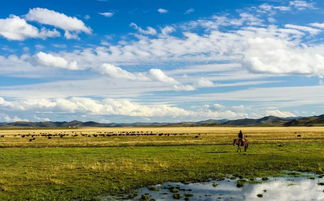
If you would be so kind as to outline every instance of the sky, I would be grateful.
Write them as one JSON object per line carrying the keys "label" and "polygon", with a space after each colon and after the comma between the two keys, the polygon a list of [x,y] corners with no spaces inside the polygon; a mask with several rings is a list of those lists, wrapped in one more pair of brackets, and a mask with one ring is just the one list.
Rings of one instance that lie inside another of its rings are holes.
{"label": "sky", "polygon": [[105,122],[172,122],[220,119],[258,118],[271,115],[281,117],[286,117],[320,115],[324,113],[324,2],[319,0],[157,0],[69,0],[3,0],[0,17],[0,122],[25,121],[69,121],[73,120]]}

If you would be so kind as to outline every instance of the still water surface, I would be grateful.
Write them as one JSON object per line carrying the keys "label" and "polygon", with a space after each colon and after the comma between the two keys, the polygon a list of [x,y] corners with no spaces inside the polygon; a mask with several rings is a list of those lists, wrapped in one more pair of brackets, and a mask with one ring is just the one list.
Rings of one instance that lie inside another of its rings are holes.
{"label": "still water surface", "polygon": [[142,200],[148,200],[153,199],[157,201],[183,200],[198,201],[324,201],[324,178],[317,175],[306,175],[302,176],[296,177],[291,176],[277,177],[270,177],[265,181],[260,178],[254,180],[253,184],[248,182],[241,187],[237,187],[237,181],[240,179],[226,179],[221,181],[215,180],[206,182],[185,184],[174,182],[170,182],[154,186],[142,188],[138,189],[136,193],[138,195],[134,198],[128,199],[120,197],[104,197],[103,200]]}

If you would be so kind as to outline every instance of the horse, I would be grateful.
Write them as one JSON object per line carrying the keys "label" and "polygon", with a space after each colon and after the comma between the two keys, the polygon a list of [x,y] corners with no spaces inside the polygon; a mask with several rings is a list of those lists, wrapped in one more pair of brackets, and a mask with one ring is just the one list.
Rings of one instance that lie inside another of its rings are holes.
{"label": "horse", "polygon": [[248,147],[248,143],[247,139],[241,140],[243,139],[237,138],[235,140],[234,138],[233,145],[233,146],[237,145],[238,146],[237,151],[237,152],[241,152],[241,146],[244,146],[244,151],[246,152]]}

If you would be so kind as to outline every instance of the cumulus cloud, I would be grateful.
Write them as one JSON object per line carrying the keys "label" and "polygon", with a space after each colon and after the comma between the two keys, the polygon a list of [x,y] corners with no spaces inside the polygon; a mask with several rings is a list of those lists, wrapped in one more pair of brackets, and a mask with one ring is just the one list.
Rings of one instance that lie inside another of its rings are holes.
{"label": "cumulus cloud", "polygon": [[62,68],[72,70],[78,70],[80,69],[76,61],[72,61],[70,62],[63,58],[59,56],[54,56],[54,55],[42,52],[40,52],[35,55],[36,59],[39,64],[47,66],[54,67]]}
{"label": "cumulus cloud", "polygon": [[320,46],[314,47],[310,46],[298,47],[295,43],[283,40],[276,38],[252,38],[248,40],[248,46],[244,52],[244,65],[253,72],[269,73],[282,74],[311,74],[324,75],[324,56],[321,52],[324,50],[324,46]]}
{"label": "cumulus cloud", "polygon": [[[82,21],[75,17],[71,17],[61,13],[51,10],[44,8],[32,8],[34,9],[30,9],[25,18],[29,21],[34,21],[38,22],[42,24],[49,25],[62,29],[68,32],[83,32],[89,34],[92,32],[90,28],[85,25]],[[66,39],[74,38],[76,37],[67,37],[71,35],[67,34],[64,35],[68,38]]]}
{"label": "cumulus cloud", "polygon": [[174,27],[172,26],[166,26],[161,29],[161,34],[165,36],[170,34],[171,33],[176,31]]}
{"label": "cumulus cloud", "polygon": [[281,111],[277,109],[278,110],[270,110],[266,111],[265,115],[268,116],[273,116],[285,118],[288,117],[295,117],[296,115],[290,112],[285,111]]}
{"label": "cumulus cloud", "polygon": [[[245,117],[246,114],[236,112],[232,110],[228,109],[221,105],[216,104],[209,107],[200,107],[195,110],[189,110],[174,106],[171,106],[167,104],[151,104],[145,105],[125,99],[113,99],[109,98],[101,99],[96,99],[81,97],[72,97],[68,98],[38,99],[34,98],[14,100],[9,101],[3,100],[7,103],[0,102],[0,109],[8,113],[12,112],[17,113],[25,113],[31,111],[42,116],[47,115],[46,119],[52,116],[50,115],[60,114],[81,115],[86,114],[88,118],[95,116],[112,116],[116,115],[118,116],[141,117],[150,117],[154,118],[163,117],[187,120],[201,120],[209,118],[220,119],[232,119]],[[30,117],[34,120],[38,118]]]}
{"label": "cumulus cloud", "polygon": [[143,29],[136,24],[135,23],[131,23],[130,26],[132,27],[140,33],[143,34],[152,35],[156,35],[157,33],[157,32],[154,28],[150,27],[148,27],[145,29]]}
{"label": "cumulus cloud", "polygon": [[4,113],[0,113],[0,122],[11,122],[24,121],[28,121],[28,119],[18,118],[20,117],[14,116],[10,116]]}
{"label": "cumulus cloud", "polygon": [[150,76],[152,80],[156,80],[161,82],[164,83],[173,85],[174,89],[180,91],[191,91],[196,89],[191,85],[184,85],[180,83],[180,82],[169,76],[165,74],[162,70],[158,69],[150,69],[149,73],[148,71],[149,78]]}
{"label": "cumulus cloud", "polygon": [[115,14],[112,12],[102,12],[98,14],[101,15],[105,17],[108,17],[109,18],[113,16]]}
{"label": "cumulus cloud", "polygon": [[[215,63],[222,61],[228,61],[239,64],[243,67],[254,73],[283,74],[290,74],[323,75],[323,46],[318,44],[306,45],[302,41],[319,30],[313,27],[321,25],[313,22],[312,27],[288,24],[283,27],[268,25],[259,26],[262,22],[260,16],[245,12],[240,12],[238,18],[232,18],[225,16],[213,16],[209,18],[197,20],[179,25],[173,25],[160,28],[161,34],[153,27],[141,28],[134,23],[130,24],[139,32],[140,37],[131,41],[124,40],[114,44],[109,44],[105,46],[91,47],[70,52],[60,52],[55,54],[41,53],[36,55],[38,62],[43,65],[72,69],[83,69],[90,68],[94,71],[111,76],[117,77],[115,72],[119,72],[124,79],[139,80],[153,80],[174,85],[178,89],[193,89],[192,85],[184,85],[166,73],[154,70],[142,73],[126,71],[117,66],[129,66],[143,64],[168,63],[172,62]],[[65,27],[65,38],[78,38],[78,31],[86,32],[86,28],[81,28],[84,24],[77,28]],[[26,18],[37,19],[45,13],[57,12],[44,9],[37,8],[31,9]],[[212,86],[212,83],[205,80],[199,80],[196,86]],[[235,26],[233,30],[229,27],[225,31],[221,31],[221,26]],[[102,63],[111,63],[116,67],[102,67]],[[60,14],[61,19],[65,18],[79,20]],[[204,27],[197,32],[196,27]],[[53,22],[49,21],[54,26],[60,27]],[[178,34],[169,35],[173,32]]]}
{"label": "cumulus cloud", "polygon": [[167,83],[170,84],[178,84],[180,83],[173,78],[166,75],[162,70],[158,69],[150,69],[149,74],[152,78],[161,82]]}
{"label": "cumulus cloud", "polygon": [[111,64],[104,64],[97,68],[93,68],[93,70],[102,74],[107,75],[113,78],[118,78],[131,80],[146,81],[156,81],[170,85],[172,85],[175,90],[179,90],[179,91],[183,90],[187,91],[196,89],[193,86],[189,85],[184,85],[180,83],[180,82],[169,76],[165,74],[162,70],[158,69],[150,69],[148,72],[134,73],[127,71],[121,68]]}
{"label": "cumulus cloud", "polygon": [[158,12],[162,14],[167,13],[168,13],[168,10],[161,8],[157,9]]}
{"label": "cumulus cloud", "polygon": [[[321,46],[317,45],[308,46],[302,43],[303,39],[312,35],[319,33],[318,29],[306,26],[288,24],[283,27],[262,24],[260,16],[245,12],[240,12],[238,18],[231,18],[227,16],[213,16],[207,19],[201,19],[178,25],[171,25],[160,28],[160,35],[156,28],[150,27],[142,28],[134,23],[129,24],[138,31],[137,38],[129,41],[123,40],[118,43],[101,46],[68,52],[61,52],[57,55],[66,58],[70,58],[84,66],[100,66],[104,63],[111,63],[118,66],[123,65],[133,65],[158,63],[181,62],[207,62],[214,63],[225,60],[240,64],[251,72],[258,73],[291,74],[295,73],[304,74],[314,74],[318,75],[322,72],[320,63],[314,66],[313,63],[321,60],[322,55]],[[227,28],[232,31],[219,31],[221,26],[234,26],[236,29]],[[78,36],[66,32],[66,38],[72,38]],[[199,33],[195,32],[198,27],[203,28]],[[278,52],[282,52],[284,56],[280,56]],[[275,47],[279,51],[273,51]],[[174,32],[178,34],[169,35]],[[294,62],[295,55],[297,57]],[[299,62],[296,66],[295,62]]]}
{"label": "cumulus cloud", "polygon": [[58,113],[62,112],[75,113],[90,113],[90,115],[113,115],[136,116],[146,117],[161,116],[187,116],[192,114],[192,112],[179,108],[167,105],[143,105],[127,100],[106,99],[100,100],[96,100],[88,98],[74,97],[66,99],[61,98],[55,99],[32,99],[20,100],[14,101],[9,104],[4,104],[0,102],[0,108],[5,110],[24,111],[32,111],[40,113],[46,113],[51,112]]}
{"label": "cumulus cloud", "polygon": [[[106,63],[99,66],[79,66],[75,60],[68,60],[63,57],[51,54],[42,52],[38,52],[34,57],[37,63],[41,66],[45,66],[52,67],[61,68],[69,70],[82,70],[89,69],[97,73],[108,76],[115,79],[121,79],[137,81],[141,81],[152,82],[156,81],[166,86],[171,86],[175,90],[181,91],[183,90],[187,91],[194,90],[196,89],[191,85],[185,85],[181,83],[172,77],[169,76],[164,72],[160,69],[151,69],[146,72],[130,72],[122,68],[112,64]],[[1,56],[0,59],[1,62]]]}
{"label": "cumulus cloud", "polygon": [[0,35],[5,38],[9,40],[17,40],[21,41],[26,39],[29,38],[40,38],[44,39],[48,37],[56,37],[60,35],[60,33],[55,30],[51,31],[44,28],[40,30],[36,27],[33,26],[29,24],[23,19],[17,16],[13,15],[9,17],[4,19],[0,19]]}
{"label": "cumulus cloud", "polygon": [[143,81],[148,80],[150,79],[142,73],[132,73],[125,70],[121,68],[111,64],[103,64],[98,68],[94,68],[94,70],[102,74],[107,75],[114,78],[121,78],[131,80],[139,80]]}
{"label": "cumulus cloud", "polygon": [[[141,28],[134,23],[130,25],[138,31],[140,36],[137,39],[128,41],[124,40],[116,44],[112,44],[70,52],[61,52],[56,55],[65,58],[70,58],[85,67],[94,66],[100,66],[104,63],[111,63],[117,65],[133,65],[158,63],[181,62],[208,62],[229,61],[240,64],[251,72],[255,73],[288,74],[323,75],[323,46],[319,44],[308,45],[302,42],[311,35],[319,33],[319,29],[313,28],[316,24],[312,27],[297,25],[287,24],[283,27],[268,25],[259,26],[262,21],[259,17],[246,12],[241,12],[239,18],[232,18],[221,16],[213,16],[209,19],[205,19],[193,21],[180,25],[174,25],[161,28],[161,34],[158,34],[157,30],[151,27],[145,29]],[[162,75],[160,72],[147,72],[152,78],[159,80]],[[221,26],[236,26],[233,30],[229,28],[232,31],[219,31]],[[71,35],[66,32],[66,38],[72,38],[76,35]],[[203,27],[199,33],[195,32],[197,27]],[[177,84],[173,79],[167,79],[170,83]],[[180,33],[175,36],[169,34],[176,31]]]}

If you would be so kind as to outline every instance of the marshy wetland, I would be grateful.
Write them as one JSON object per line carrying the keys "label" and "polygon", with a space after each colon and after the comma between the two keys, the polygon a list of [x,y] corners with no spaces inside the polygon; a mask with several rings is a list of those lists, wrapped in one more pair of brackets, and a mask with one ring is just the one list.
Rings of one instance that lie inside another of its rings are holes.
{"label": "marshy wetland", "polygon": [[102,197],[102,201],[115,200],[122,200],[126,201],[137,200],[143,201],[152,200],[160,201],[177,200],[214,201],[212,200],[225,201],[233,200],[238,201],[255,201],[259,200],[268,201],[280,200],[285,201],[296,200],[301,201],[320,200],[324,200],[324,180],[323,175],[310,174],[295,172],[283,172],[283,176],[279,177],[274,177],[252,178],[248,179],[233,175],[218,179],[195,183],[185,182],[169,182],[162,184],[141,188],[129,194],[125,194],[124,196],[110,196]]}
{"label": "marshy wetland", "polygon": [[[276,189],[268,186],[280,186],[280,179],[271,179],[283,175],[282,171],[288,170],[313,173],[320,175],[324,174],[324,127],[250,127],[243,128],[219,127],[148,127],[142,128],[90,128],[68,129],[0,129],[0,146],[2,147],[0,155],[0,200],[102,200],[103,197],[125,195],[137,189],[153,186],[158,184],[178,186],[183,185],[190,186],[193,192],[200,188],[216,190],[220,190],[223,186],[230,185],[234,196],[239,192],[250,189],[254,200],[265,199]],[[247,153],[238,153],[231,143],[239,130],[243,130],[251,144]],[[241,188],[237,188],[236,183],[239,178],[251,181],[267,177],[269,180],[256,185],[246,181]],[[321,188],[321,178],[307,179],[318,183],[314,186]],[[269,187],[262,186],[267,192],[252,191],[252,187],[258,189],[261,184]],[[229,178],[230,182],[221,179],[229,175],[234,175],[237,179]],[[299,185],[292,185],[288,188],[278,188],[284,192]],[[218,182],[217,187],[213,187],[213,182]],[[205,191],[201,191],[201,196],[205,196]],[[260,193],[263,197],[255,197]],[[184,200],[185,195],[180,194]],[[188,200],[194,200],[192,196]],[[223,200],[228,199],[223,196]]]}

